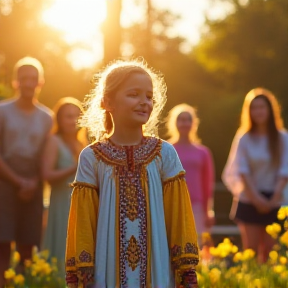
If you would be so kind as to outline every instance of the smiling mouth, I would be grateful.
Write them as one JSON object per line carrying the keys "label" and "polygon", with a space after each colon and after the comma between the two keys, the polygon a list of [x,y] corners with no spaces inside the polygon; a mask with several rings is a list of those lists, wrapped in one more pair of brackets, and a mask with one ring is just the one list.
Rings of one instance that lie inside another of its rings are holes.
{"label": "smiling mouth", "polygon": [[145,111],[135,110],[136,113],[141,114],[147,114],[149,112]]}

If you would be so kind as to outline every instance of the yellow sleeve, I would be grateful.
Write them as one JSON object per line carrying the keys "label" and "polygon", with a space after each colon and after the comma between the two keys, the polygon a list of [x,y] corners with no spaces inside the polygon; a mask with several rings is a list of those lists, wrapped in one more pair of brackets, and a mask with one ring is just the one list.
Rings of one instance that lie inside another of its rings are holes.
{"label": "yellow sleeve", "polygon": [[178,175],[172,178],[168,178],[164,183],[164,207],[167,235],[171,256],[172,266],[175,272],[176,285],[184,285],[184,287],[197,288],[198,286],[195,268],[199,261],[199,251],[197,241],[197,234],[195,226],[194,217],[191,205],[190,198],[184,176],[184,172],[180,172]]}
{"label": "yellow sleeve", "polygon": [[67,287],[72,288],[84,288],[89,283],[93,282],[95,257],[95,249],[99,200],[97,190],[95,186],[90,184],[77,182],[73,184],[74,188],[72,194],[68,225],[66,245],[66,277]]}

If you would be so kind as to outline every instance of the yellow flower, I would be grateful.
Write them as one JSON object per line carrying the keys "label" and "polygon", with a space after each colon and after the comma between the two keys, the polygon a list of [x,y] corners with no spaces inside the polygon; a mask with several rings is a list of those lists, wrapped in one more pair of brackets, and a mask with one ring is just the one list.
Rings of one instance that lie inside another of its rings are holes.
{"label": "yellow flower", "polygon": [[280,238],[280,242],[288,247],[288,231],[286,231]]}
{"label": "yellow flower", "polygon": [[285,265],[287,262],[287,258],[283,256],[279,257],[279,260],[280,264]]}
{"label": "yellow flower", "polygon": [[279,224],[275,223],[271,224],[273,225],[268,225],[266,226],[266,230],[267,234],[269,234],[272,238],[276,239],[277,238],[279,233],[281,230],[281,226]]}
{"label": "yellow flower", "polygon": [[238,252],[238,248],[235,244],[234,246],[233,244],[231,252],[234,254]]}
{"label": "yellow flower", "polygon": [[246,261],[252,259],[255,255],[255,251],[251,249],[247,249],[243,252],[242,261]]}
{"label": "yellow flower", "polygon": [[256,278],[258,279],[255,279],[249,287],[250,288],[262,288],[263,287],[260,279]]}
{"label": "yellow flower", "polygon": [[27,258],[24,262],[25,267],[29,268],[30,266],[31,268],[32,262],[32,261],[28,259]]}
{"label": "yellow flower", "polygon": [[8,280],[10,280],[14,278],[16,274],[14,270],[10,268],[11,269],[6,270],[4,274],[4,278]]}
{"label": "yellow flower", "polygon": [[40,257],[46,260],[48,259],[49,255],[49,250],[44,250],[40,252]]}
{"label": "yellow flower", "polygon": [[273,230],[277,233],[281,232],[281,225],[277,223],[273,223],[272,226]]}
{"label": "yellow flower", "polygon": [[284,279],[288,279],[288,271],[286,270],[287,271],[283,271],[280,275],[281,278]]}
{"label": "yellow flower", "polygon": [[21,258],[19,252],[15,251],[13,254],[13,262],[15,263],[19,263]]}
{"label": "yellow flower", "polygon": [[277,251],[271,251],[269,254],[269,256],[273,262],[276,262],[278,258],[278,254]]}
{"label": "yellow flower", "polygon": [[273,268],[273,270],[274,272],[279,274],[284,271],[285,271],[285,266],[283,265],[275,265]]}
{"label": "yellow flower", "polygon": [[281,207],[278,211],[277,218],[280,220],[284,220],[287,216],[288,218],[288,206],[283,207],[285,206]]}
{"label": "yellow flower", "polygon": [[238,280],[242,280],[243,278],[243,273],[240,272],[236,274],[237,281]]}
{"label": "yellow flower", "polygon": [[209,249],[209,253],[213,256],[218,256],[219,254],[219,253],[218,249],[214,247],[210,247]]}
{"label": "yellow flower", "polygon": [[51,273],[52,269],[49,264],[50,263],[45,263],[42,268],[42,273],[45,275],[49,275]]}
{"label": "yellow flower", "polygon": [[237,252],[234,256],[233,259],[234,263],[235,261],[236,263],[241,261],[242,259],[242,253],[241,252]]}
{"label": "yellow flower", "polygon": [[214,268],[209,272],[209,276],[212,283],[215,283],[219,281],[221,275],[221,271],[219,269],[215,268]]}
{"label": "yellow flower", "polygon": [[21,274],[17,274],[14,279],[14,283],[20,285],[24,284],[25,279],[23,275]]}

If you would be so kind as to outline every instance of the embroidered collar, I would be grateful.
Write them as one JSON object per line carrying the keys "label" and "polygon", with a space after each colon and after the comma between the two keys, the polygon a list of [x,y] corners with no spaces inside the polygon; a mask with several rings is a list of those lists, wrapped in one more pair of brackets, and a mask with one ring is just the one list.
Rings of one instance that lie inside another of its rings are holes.
{"label": "embroidered collar", "polygon": [[90,147],[94,152],[96,158],[105,162],[109,164],[123,165],[127,165],[128,161],[129,160],[133,159],[134,164],[143,164],[151,162],[157,155],[161,156],[160,155],[162,140],[158,138],[154,137],[144,137],[141,143],[137,145],[133,146],[123,146],[117,145],[108,139],[102,140],[104,141],[94,143]]}

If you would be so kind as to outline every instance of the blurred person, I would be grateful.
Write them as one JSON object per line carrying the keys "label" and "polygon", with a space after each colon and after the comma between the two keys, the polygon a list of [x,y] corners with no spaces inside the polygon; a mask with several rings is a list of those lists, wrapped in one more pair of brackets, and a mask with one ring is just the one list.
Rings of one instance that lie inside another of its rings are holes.
{"label": "blurred person", "polygon": [[284,188],[286,185],[288,177],[288,135],[284,130],[283,123],[280,112],[280,108],[276,98],[271,92],[263,88],[254,88],[246,95],[242,109],[240,126],[233,141],[227,163],[224,169],[222,178],[227,187],[234,195],[234,199],[231,211],[231,216],[236,222],[239,228],[241,235],[243,249],[252,249],[257,253],[259,262],[265,262],[272,248],[274,241],[270,235],[266,233],[265,229],[267,225],[277,221],[277,212],[281,204]]}
{"label": "blurred person", "polygon": [[213,209],[214,203],[213,197],[214,181],[214,165],[212,156],[210,150],[205,146],[201,144],[197,134],[199,119],[194,108],[187,104],[178,104],[169,111],[166,124],[167,130],[170,137],[168,141],[173,144],[178,154],[186,173],[186,180],[189,192],[194,215],[198,235],[199,243],[203,244],[202,235],[205,232],[210,232],[210,228],[215,222]]}
{"label": "blurred person", "polygon": [[39,247],[41,234],[43,205],[42,198],[43,198],[42,183],[40,175],[40,161],[44,143],[52,125],[52,112],[46,107],[38,102],[37,97],[44,83],[44,74],[42,65],[37,59],[30,57],[26,57],[19,60],[14,67],[13,80],[12,84],[16,92],[16,97],[12,99],[1,101],[0,106],[0,287],[3,287],[3,273],[9,267],[10,251],[10,242],[16,241],[17,249],[21,256],[21,265],[25,259],[31,258],[32,247],[35,245]]}
{"label": "blurred person", "polygon": [[80,115],[83,111],[80,101],[72,97],[66,97],[60,99],[56,104],[53,110],[55,118],[52,133],[47,141],[44,149],[42,167],[42,173],[43,179],[49,183],[51,188],[49,212],[48,213],[48,222],[43,243],[43,249],[48,250],[50,258],[55,257],[57,258],[59,269],[64,278],[65,272],[65,253],[67,228],[72,189],[70,185],[73,181],[75,177],[77,166],[77,160],[82,149],[88,144],[85,131],[82,129],[78,128],[77,121]]}

